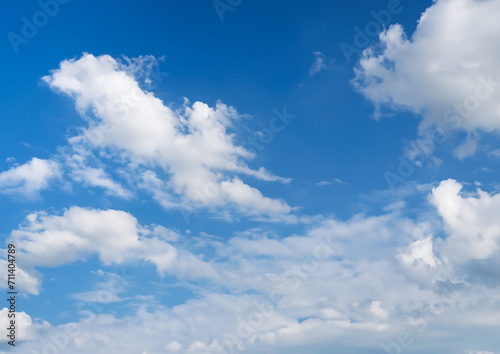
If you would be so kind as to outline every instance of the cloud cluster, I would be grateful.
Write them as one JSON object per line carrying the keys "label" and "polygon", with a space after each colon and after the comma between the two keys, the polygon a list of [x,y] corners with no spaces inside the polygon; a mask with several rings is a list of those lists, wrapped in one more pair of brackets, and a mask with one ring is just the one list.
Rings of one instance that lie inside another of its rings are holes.
{"label": "cloud cluster", "polygon": [[[84,312],[76,323],[57,326],[32,321],[28,314],[21,315],[28,334],[19,349],[24,352],[51,351],[77,353],[217,353],[241,351],[289,353],[307,346],[307,352],[343,351],[348,352],[416,352],[493,353],[494,348],[477,334],[496,333],[500,324],[499,220],[500,195],[482,191],[464,192],[464,185],[450,178],[431,189],[425,210],[406,216],[404,203],[389,205],[381,215],[358,214],[347,220],[318,216],[292,234],[284,235],[255,228],[232,235],[204,236],[195,255],[197,237],[186,238],[160,225],[142,225],[127,211],[87,209],[75,206],[59,214],[32,213],[8,239],[18,247],[20,288],[37,295],[41,288],[40,267],[57,267],[96,256],[104,267],[127,262],[140,266],[153,263],[159,276],[174,275],[177,286],[195,290],[191,299],[170,307],[158,305],[155,291],[142,296],[149,301],[120,314]],[[84,55],[78,59],[64,61],[44,81],[54,90],[70,97],[86,123],[58,156],[74,180],[124,198],[132,198],[136,190],[145,189],[164,207],[191,210],[201,207],[219,211],[227,208],[256,219],[289,222],[297,221],[292,207],[282,200],[270,198],[243,181],[247,178],[288,182],[262,168],[254,170],[245,163],[254,155],[236,143],[230,127],[241,117],[235,109],[218,102],[213,108],[199,101],[172,108],[141,87],[140,78],[148,75],[155,58],[145,57],[121,62],[108,56]],[[465,143],[456,150],[457,157],[466,157],[475,151],[479,131],[500,131],[498,83],[500,72],[495,63],[500,53],[498,46],[500,4],[493,0],[438,0],[423,14],[415,33],[409,40],[400,25],[392,26],[380,35],[380,46],[366,49],[356,71],[355,86],[378,106],[385,105],[421,115],[420,136],[437,127],[445,132],[461,129],[469,135]],[[0,185],[6,193],[29,191],[26,195],[35,195],[59,174],[58,163],[35,159],[28,163],[0,174]],[[126,303],[127,282],[111,272],[96,271],[103,278],[94,288],[71,295],[77,301],[102,304]],[[317,52],[311,76],[324,69],[325,57]],[[341,180],[319,182],[324,186]],[[33,171],[46,171],[33,178]],[[428,193],[416,187],[416,193]]]}
{"label": "cloud cluster", "polygon": [[[462,186],[454,180],[446,180],[429,193],[429,212],[435,211],[445,226],[431,220],[417,222],[394,211],[378,216],[357,215],[345,221],[328,218],[320,221],[303,234],[295,234],[281,238],[273,233],[255,229],[238,234],[225,241],[215,238],[205,239],[206,262],[195,265],[178,257],[174,268],[166,267],[172,274],[178,274],[182,263],[191,265],[194,274],[210,268],[211,287],[199,287],[195,298],[170,308],[145,306],[121,318],[105,314],[84,316],[78,324],[79,332],[67,345],[66,350],[76,354],[91,350],[97,353],[168,352],[186,352],[203,353],[239,351],[262,352],[272,348],[276,352],[288,352],[291,346],[305,345],[321,350],[331,347],[359,348],[359,336],[363,336],[363,347],[376,351],[402,346],[397,337],[404,331],[410,339],[427,337],[430,341],[413,341],[411,349],[423,353],[431,353],[439,349],[460,351],[479,343],[458,338],[451,348],[441,346],[443,335],[474,332],[478,326],[499,326],[500,298],[491,288],[498,289],[498,281],[490,282],[490,274],[481,274],[474,261],[495,261],[500,228],[495,217],[498,195],[491,195],[481,191],[467,196],[460,193]],[[62,216],[29,216],[28,226],[12,233],[22,249],[26,249],[24,256],[33,263],[48,264],[43,252],[57,233],[62,252],[78,259],[78,252],[96,252],[104,263],[121,262],[129,250],[138,250],[148,241],[141,235],[140,228],[132,216],[124,212],[71,209]],[[162,260],[171,265],[168,252],[157,252],[165,242],[156,237],[158,244],[149,243],[149,261],[161,266]],[[101,248],[120,239],[120,252],[107,254]],[[25,344],[26,350],[44,346],[49,337]],[[76,295],[81,301],[94,301],[95,290]],[[100,226],[99,217],[120,225],[116,229]],[[85,221],[85,231],[72,223],[74,217]],[[122,301],[115,291],[109,302]],[[80,244],[77,254],[67,243]],[[84,240],[91,240],[95,246],[85,247]],[[134,334],[141,333],[141,341],[134,340]],[[188,252],[178,245],[176,253]],[[51,334],[56,334],[64,328],[57,327]],[[188,278],[196,286],[195,278]],[[107,240],[101,238],[105,232]]]}

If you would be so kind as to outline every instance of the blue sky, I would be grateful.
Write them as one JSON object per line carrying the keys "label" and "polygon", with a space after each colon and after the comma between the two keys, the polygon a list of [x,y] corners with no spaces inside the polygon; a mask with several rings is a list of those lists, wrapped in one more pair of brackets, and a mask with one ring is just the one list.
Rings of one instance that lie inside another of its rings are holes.
{"label": "blue sky", "polygon": [[[242,352],[255,353],[500,353],[497,335],[500,315],[498,262],[500,238],[498,180],[500,114],[499,49],[491,44],[500,41],[499,4],[493,0],[383,1],[298,1],[276,2],[243,0],[197,1],[43,1],[1,5],[2,42],[0,194],[2,249],[0,261],[7,272],[6,249],[10,242],[17,247],[18,335],[15,348],[0,340],[3,352],[106,353]],[[8,325],[4,308],[0,323]]]}

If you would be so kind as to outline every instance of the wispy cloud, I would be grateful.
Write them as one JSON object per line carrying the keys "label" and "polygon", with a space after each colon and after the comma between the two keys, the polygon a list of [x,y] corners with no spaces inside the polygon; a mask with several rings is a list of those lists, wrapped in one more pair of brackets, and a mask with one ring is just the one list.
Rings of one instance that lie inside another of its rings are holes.
{"label": "wispy cloud", "polygon": [[496,149],[498,150],[493,150],[487,153],[489,154],[489,155],[494,157],[496,158],[500,158],[500,149]]}
{"label": "wispy cloud", "polygon": [[316,52],[313,52],[314,61],[311,67],[310,66],[309,74],[310,76],[314,76],[332,67],[334,61],[332,59],[328,59],[324,53],[318,51],[314,51]]}
{"label": "wispy cloud", "polygon": [[327,181],[321,181],[317,183],[315,183],[319,186],[326,186],[331,185],[335,183],[336,184],[347,184],[347,183],[338,178],[334,178],[334,179]]}

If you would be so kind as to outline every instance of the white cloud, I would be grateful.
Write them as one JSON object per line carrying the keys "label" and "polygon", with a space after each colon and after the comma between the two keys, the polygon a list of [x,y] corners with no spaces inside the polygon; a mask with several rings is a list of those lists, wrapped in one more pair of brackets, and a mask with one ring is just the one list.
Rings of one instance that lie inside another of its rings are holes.
{"label": "white cloud", "polygon": [[120,298],[118,294],[101,289],[100,290],[96,290],[83,292],[74,294],[71,297],[76,300],[87,302],[105,303],[105,304],[123,301],[124,299]]}
{"label": "white cloud", "polygon": [[431,287],[435,286],[436,282],[449,277],[453,274],[453,265],[441,260],[439,256],[435,252],[435,246],[433,237],[431,235],[418,239],[410,244],[403,250],[398,253],[397,257],[406,277],[417,283],[423,287]]}
{"label": "white cloud", "polygon": [[[234,179],[232,180],[222,181],[220,185],[222,190],[227,194],[228,198],[231,202],[235,203],[241,212],[251,215],[254,214],[259,214],[263,212],[272,218],[273,216],[279,219],[287,218],[282,216],[283,215],[291,214],[292,208],[285,202],[280,200],[268,198],[263,196],[260,191],[245,184],[240,179]],[[293,219],[290,215],[290,219],[293,220]]]}
{"label": "white cloud", "polygon": [[122,277],[116,274],[102,271],[103,270],[99,270],[95,273],[99,276],[104,278],[103,281],[96,284],[96,290],[77,293],[72,295],[72,298],[85,302],[108,303],[118,302],[126,300],[118,295],[125,290],[129,283]]}
{"label": "white cloud", "polygon": [[404,253],[400,254],[400,258],[402,262],[406,263],[411,265],[419,262],[430,267],[435,268],[439,264],[439,260],[434,256],[432,238],[428,236],[427,238],[413,242]]}
{"label": "white cloud", "polygon": [[[16,265],[16,287],[23,291],[27,293],[38,295],[41,284],[40,277],[39,273],[31,269],[26,270]],[[7,281],[8,279],[7,272],[5,272],[3,277],[3,281],[0,283],[0,287],[6,289],[8,284]],[[0,259],[0,267],[3,269],[8,269],[8,262],[4,259]],[[7,254],[7,250],[1,250],[2,254]]]}
{"label": "white cloud", "polygon": [[[31,216],[20,230],[21,236],[16,243],[26,251],[19,259],[33,259],[33,253],[24,240],[28,239],[36,241],[36,250],[45,250],[47,241],[55,258],[59,257],[61,248],[66,255],[73,252],[67,241],[81,245],[86,238],[93,249],[80,246],[82,252],[101,254],[105,242],[119,242],[127,246],[119,254],[108,254],[105,259],[118,262],[129,255],[128,249],[138,253],[141,259],[155,264],[160,272],[163,268],[171,274],[200,274],[205,270],[210,278],[210,287],[197,283],[193,277],[187,278],[196,290],[196,297],[170,308],[145,306],[122,317],[107,314],[93,315],[89,313],[78,322],[78,334],[71,338],[64,350],[75,354],[87,352],[106,353],[163,352],[228,352],[240,349],[249,352],[289,352],[292,346],[308,346],[312,352],[334,347],[360,348],[359,337],[363,338],[362,348],[380,352],[381,344],[395,341],[403,329],[412,335],[411,350],[424,353],[442,352],[439,346],[450,333],[470,333],[476,329],[497,328],[500,299],[497,282],[488,281],[488,275],[463,267],[463,261],[475,257],[477,247],[482,260],[495,254],[485,253],[481,241],[474,236],[497,230],[497,198],[482,192],[467,198],[459,194],[462,185],[449,179],[434,188],[429,198],[429,209],[421,217],[422,223],[405,217],[396,211],[377,216],[356,215],[348,220],[322,219],[302,234],[294,234],[284,237],[257,229],[241,232],[229,239],[204,237],[205,262],[196,264],[187,241],[173,243],[183,237],[163,227],[141,227],[131,215],[123,212],[71,209],[62,216]],[[467,340],[457,340],[444,349],[456,352],[482,344],[469,336]],[[79,300],[96,301],[97,291],[109,288],[106,280],[96,288],[78,295]],[[27,350],[44,347],[45,338],[22,346]],[[445,228],[428,216],[435,210],[444,220]],[[460,253],[454,248],[463,237],[470,237]],[[121,301],[119,288],[106,298],[110,301]],[[150,253],[141,253],[138,244],[144,244]],[[81,221],[82,228],[74,227],[72,219]],[[118,227],[103,228],[101,220]],[[172,262],[176,254],[190,255]],[[55,327],[51,334],[59,333],[63,327]],[[190,273],[181,265],[194,268]],[[53,235],[57,235],[57,242],[52,244]],[[196,244],[195,235],[188,240]],[[107,234],[107,241],[98,235]],[[90,231],[94,236],[83,236]]]}
{"label": "white cloud", "polygon": [[77,207],[72,207],[64,212],[62,216],[34,213],[29,215],[24,223],[19,229],[12,231],[9,241],[15,244],[18,251],[19,265],[27,269],[32,269],[36,267],[55,267],[85,259],[96,253],[104,265],[119,264],[131,261],[146,261],[155,265],[161,277],[167,273],[181,277],[194,278],[214,277],[212,267],[187,251],[180,250],[164,240],[165,229],[157,226],[146,227],[140,226],[135,218],[128,213],[122,211],[85,209]]}
{"label": "white cloud", "polygon": [[[64,60],[59,68],[43,79],[54,90],[70,96],[75,100],[76,108],[89,125],[81,130],[81,134],[70,139],[70,144],[77,150],[86,149],[98,152],[127,169],[131,182],[149,190],[164,207],[183,207],[189,209],[202,207],[223,208],[230,204],[235,204],[238,210],[254,216],[272,214],[269,219],[290,220],[291,207],[283,201],[265,197],[257,190],[243,183],[235,174],[243,174],[267,181],[289,182],[291,180],[276,176],[262,168],[255,170],[249,168],[244,161],[253,157],[252,153],[234,143],[234,135],[229,132],[232,124],[240,118],[236,109],[219,102],[213,108],[202,102],[191,104],[186,100],[185,105],[175,110],[165,105],[150,92],[144,91],[132,74],[148,70],[140,60],[123,64],[106,55],[98,57],[86,54],[79,60]],[[78,168],[73,174],[85,183],[105,188],[109,191],[119,195],[127,194],[118,184],[114,183],[100,169]],[[236,191],[244,191],[245,197],[235,195]],[[151,64],[149,59],[146,66]]]}
{"label": "white cloud", "polygon": [[468,134],[466,138],[463,142],[463,143],[456,147],[454,151],[454,155],[459,159],[463,159],[467,157],[474,155],[477,149],[477,148],[479,137],[477,134]]}
{"label": "white cloud", "polygon": [[166,345],[165,349],[170,352],[178,352],[182,350],[183,349],[183,345],[180,343],[176,341],[171,341]]}
{"label": "white cloud", "polygon": [[[15,312],[15,324],[16,330],[15,343],[17,346],[24,341],[37,339],[52,328],[48,322],[38,320],[34,322],[30,316],[24,312]],[[0,325],[4,332],[5,333],[9,332],[6,329],[10,327],[10,321],[13,319],[8,317],[9,313],[9,308],[3,308],[0,312]],[[6,343],[11,340],[6,335],[2,335],[0,338],[0,342]]]}
{"label": "white cloud", "polygon": [[49,180],[60,177],[61,173],[59,164],[56,161],[33,158],[32,160],[22,165],[14,167],[6,171],[0,173],[0,193],[2,193],[30,199],[38,196],[40,191],[49,187]]}
{"label": "white cloud", "polygon": [[[387,256],[378,252],[385,242],[374,248],[376,236],[394,240],[401,236],[402,228],[411,231],[413,227],[391,217],[373,219],[359,219],[348,223],[328,223],[305,236],[291,236],[282,240],[234,239],[228,247],[221,246],[220,251],[233,256],[227,261],[220,261],[216,267],[226,281],[221,289],[207,290],[200,293],[200,297],[170,308],[156,307],[154,311],[143,308],[122,318],[101,314],[82,319],[78,324],[78,333],[64,349],[74,354],[87,352],[104,353],[163,352],[193,351],[198,352],[231,352],[239,347],[248,352],[264,352],[272,348],[273,352],[282,353],[288,352],[291,346],[306,345],[312,348],[319,345],[325,348],[346,344],[355,349],[359,344],[359,336],[363,337],[363,348],[380,349],[381,340],[396,338],[401,329],[409,329],[415,336],[442,339],[439,330],[427,329],[424,334],[420,333],[421,320],[415,324],[411,320],[411,313],[427,310],[428,304],[435,303],[439,296],[428,288],[422,288],[406,278],[387,252]],[[44,347],[45,338],[33,343],[26,343],[22,349],[27,350]],[[315,252],[321,245],[321,236],[326,244],[336,250],[332,253]],[[447,304],[448,311],[463,312],[463,308],[458,309],[455,304]],[[399,230],[391,233],[390,228],[395,223],[401,223]],[[352,237],[358,238],[357,242],[352,239],[352,246],[362,251],[355,253],[349,244]],[[338,241],[341,246],[347,243],[346,251],[334,246]],[[420,237],[417,227],[409,238]],[[366,241],[363,230],[371,232]],[[417,351],[421,343],[415,343],[414,347]],[[462,306],[470,308],[471,304],[466,302]],[[55,328],[52,335],[62,329]],[[447,318],[441,311],[440,318]],[[136,340],[138,332],[141,340]],[[461,326],[467,326],[462,320]]]}
{"label": "white cloud", "polygon": [[[156,307],[153,311],[145,307],[123,318],[103,314],[84,318],[78,324],[78,333],[64,349],[72,353],[94,352],[101,353],[165,352],[229,352],[239,347],[250,352],[264,352],[270,348],[275,352],[286,352],[293,345],[322,345],[355,344],[359,334],[365,338],[364,345],[379,348],[379,333],[397,333],[404,324],[399,318],[401,311],[411,312],[414,308],[408,305],[414,303],[429,303],[436,295],[427,289],[420,289],[404,277],[395,258],[395,248],[388,249],[387,245],[395,241],[403,245],[421,236],[426,227],[416,225],[393,214],[364,219],[361,215],[346,222],[326,220],[305,235],[294,235],[280,239],[271,239],[250,233],[232,238],[226,243],[214,243],[215,255],[212,263],[219,276],[209,289],[202,290],[197,297],[171,308]],[[44,347],[44,338],[35,343],[25,344],[24,350]],[[134,334],[141,333],[141,341],[135,340]],[[62,329],[56,327],[52,334]]]}
{"label": "white cloud", "polygon": [[314,58],[314,62],[309,71],[310,76],[313,76],[320,73],[322,71],[329,68],[332,61],[327,59],[326,55],[321,52],[317,51],[316,50],[313,54]]}
{"label": "white cloud", "polygon": [[[491,44],[500,41],[500,23],[498,19],[500,12],[500,5],[499,1],[459,0],[438,0],[422,14],[415,33],[408,39],[401,25],[394,25],[380,35],[380,48],[371,47],[365,50],[355,71],[354,86],[379,108],[385,106],[409,111],[423,116],[418,130],[422,139],[431,135],[431,128],[438,128],[446,133],[459,129],[474,135],[477,131],[500,132],[500,70],[497,64],[500,48]],[[473,153],[475,149],[474,139],[469,139],[463,147],[455,153],[462,158]]]}
{"label": "white cloud", "polygon": [[319,186],[327,186],[332,184],[332,182],[330,181],[321,181],[316,184]]}
{"label": "white cloud", "polygon": [[316,184],[316,185],[321,186],[325,186],[332,185],[332,183],[341,184],[345,184],[347,183],[338,178],[335,178],[329,181],[321,181],[317,183]]}
{"label": "white cloud", "polygon": [[430,197],[430,201],[437,209],[444,222],[445,228],[449,235],[443,246],[444,255],[455,262],[464,263],[470,260],[485,260],[497,253],[499,249],[500,233],[500,221],[498,217],[498,210],[500,210],[500,194],[491,195],[478,188],[476,195],[466,196],[460,194],[463,185],[454,180],[450,179],[440,183],[438,187],[434,188]]}
{"label": "white cloud", "polygon": [[382,319],[386,319],[388,316],[388,314],[386,310],[381,307],[381,302],[379,301],[372,301],[370,305],[370,311],[377,317]]}
{"label": "white cloud", "polygon": [[131,196],[130,192],[126,190],[118,183],[112,180],[106,173],[102,168],[97,168],[85,167],[78,170],[73,171],[73,176],[76,181],[83,182],[93,187],[98,187],[103,188],[111,194],[127,198]]}

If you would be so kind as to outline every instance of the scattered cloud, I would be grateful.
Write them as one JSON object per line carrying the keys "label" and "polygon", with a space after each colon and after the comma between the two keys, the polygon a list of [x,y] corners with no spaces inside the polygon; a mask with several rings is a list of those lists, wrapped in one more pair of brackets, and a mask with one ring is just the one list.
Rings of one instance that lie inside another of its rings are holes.
{"label": "scattered cloud", "polygon": [[334,184],[332,183],[341,184],[345,184],[347,183],[343,181],[340,179],[336,178],[329,181],[321,181],[317,183],[315,183],[319,186],[326,186]]}
{"label": "scattered cloud", "polygon": [[[390,249],[381,250],[386,242],[398,239],[401,245],[420,235],[423,228],[390,214],[380,217],[356,217],[348,221],[326,220],[304,235],[293,235],[280,239],[260,238],[258,229],[241,234],[223,243],[212,243],[215,253],[212,263],[215,271],[220,275],[210,289],[203,290],[197,298],[171,308],[156,307],[154,310],[146,306],[122,318],[103,314],[84,317],[78,322],[78,333],[64,349],[76,354],[91,349],[97,353],[145,351],[230,352],[238,348],[250,350],[271,345],[284,350],[291,345],[306,345],[326,335],[334,341],[338,341],[345,336],[348,343],[351,339],[349,331],[366,334],[390,328],[390,323],[394,318],[396,304],[414,300],[430,301],[433,297],[423,291],[415,292],[408,299],[406,289],[412,287],[400,272]],[[398,279],[391,285],[400,296],[387,296],[387,288],[383,286],[391,279]],[[46,338],[24,345],[23,350],[44,346]],[[140,343],[131,339],[140,327],[145,340]],[[98,296],[94,291],[79,295],[79,301]],[[53,329],[48,338],[62,330],[62,326]],[[79,347],[77,343],[85,343],[85,348]],[[109,301],[119,300],[108,296]],[[359,248],[359,241],[365,246]]]}
{"label": "scattered cloud", "polygon": [[119,294],[126,290],[129,282],[119,275],[112,273],[99,270],[94,274],[104,279],[103,281],[96,283],[96,290],[77,293],[70,296],[76,300],[85,302],[108,303],[120,302],[126,300],[125,298],[121,298]]}
{"label": "scattered cloud", "polygon": [[327,59],[326,55],[321,52],[317,51],[315,51],[314,53],[313,51],[314,62],[309,71],[309,75],[314,76],[325,70],[329,69],[333,63],[333,60],[329,59]]}
{"label": "scattered cloud", "polygon": [[316,184],[319,186],[325,186],[330,185],[333,183],[330,181],[321,181]]}
{"label": "scattered cloud", "polygon": [[[381,344],[396,340],[402,329],[411,334],[436,339],[431,343],[424,341],[412,344],[412,349],[422,352],[433,352],[442,342],[442,333],[438,324],[455,329],[455,333],[473,328],[478,319],[490,316],[492,327],[500,323],[489,315],[500,313],[500,307],[492,305],[492,292],[485,289],[499,283],[480,284],[476,278],[486,276],[463,267],[464,261],[476,259],[492,259],[497,256],[491,244],[483,244],[474,236],[481,233],[487,241],[490,233],[500,229],[493,217],[498,209],[496,198],[479,191],[479,196],[466,198],[459,195],[460,183],[450,180],[441,183],[429,194],[430,208],[435,208],[445,223],[445,236],[443,240],[433,235],[443,232],[439,225],[428,221],[417,222],[392,211],[378,216],[357,215],[345,221],[328,218],[318,222],[302,235],[294,234],[283,238],[255,229],[240,233],[223,242],[219,237],[206,240],[205,248],[213,277],[210,289],[205,288],[194,298],[170,308],[145,305],[125,316],[86,313],[77,324],[78,331],[64,349],[70,352],[127,353],[139,350],[155,352],[199,352],[264,351],[271,346],[275,352],[286,352],[290,346],[344,345],[356,349],[363,334],[363,348],[381,348]],[[26,227],[13,233],[26,259],[31,263],[50,265],[64,253],[76,260],[76,255],[66,240],[82,245],[88,240],[89,252],[97,252],[104,262],[124,262],[129,256],[128,250],[141,250],[141,242],[158,259],[149,259],[156,264],[167,263],[166,268],[173,274],[185,264],[198,273],[207,268],[207,263],[194,264],[178,256],[173,264],[169,259],[173,251],[162,252],[160,248],[168,248],[159,236],[140,236],[141,232],[157,235],[166,233],[138,226],[133,217],[125,212],[72,209],[60,217],[48,216],[30,216]],[[97,301],[98,291],[107,289],[119,279],[114,275],[101,272],[103,279],[96,289],[75,295],[79,301]],[[53,327],[48,335],[23,345],[22,349],[42,348],[51,337],[63,330],[63,326]],[[115,287],[102,302],[120,301],[120,285]],[[466,244],[459,253],[453,246],[467,236],[478,244]],[[122,252],[103,253],[108,243],[120,243]],[[85,220],[86,230],[72,224],[71,219]],[[48,249],[49,239],[52,257],[50,263],[43,250]],[[457,352],[462,350],[464,344],[458,341],[453,345]],[[132,339],[139,331],[145,340],[139,342]],[[107,220],[108,229],[91,216]],[[179,246],[174,250],[179,254],[188,251]],[[161,243],[147,242],[150,237],[155,237]]]}
{"label": "scattered cloud", "polygon": [[48,188],[50,180],[61,177],[61,169],[59,164],[56,161],[33,158],[33,159],[22,165],[17,166],[0,173],[0,193],[11,195],[15,197],[31,199],[38,197],[40,191]]}

